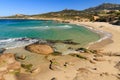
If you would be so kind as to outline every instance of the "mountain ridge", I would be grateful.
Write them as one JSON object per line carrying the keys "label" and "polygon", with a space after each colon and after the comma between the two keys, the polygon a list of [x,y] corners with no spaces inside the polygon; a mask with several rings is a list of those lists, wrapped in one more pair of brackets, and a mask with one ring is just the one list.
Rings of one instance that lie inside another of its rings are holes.
{"label": "mountain ridge", "polygon": [[84,10],[85,11],[94,11],[107,10],[120,10],[120,4],[107,3],[105,3],[98,5],[99,6],[89,8]]}
{"label": "mountain ridge", "polygon": [[120,24],[120,4],[106,3],[102,3],[104,4],[101,4],[97,6],[83,10],[82,11],[71,9],[65,9],[61,11],[53,12],[46,13],[42,14],[31,15],[27,15],[19,14],[11,16],[5,17],[6,18],[13,18],[20,19],[18,18],[23,19],[39,19],[43,18],[44,19],[48,18],[53,19],[51,18],[66,20],[76,20],[80,22],[83,21],[81,22],[86,21],[93,21],[108,22],[112,23],[116,22],[114,23],[117,24],[115,23]]}

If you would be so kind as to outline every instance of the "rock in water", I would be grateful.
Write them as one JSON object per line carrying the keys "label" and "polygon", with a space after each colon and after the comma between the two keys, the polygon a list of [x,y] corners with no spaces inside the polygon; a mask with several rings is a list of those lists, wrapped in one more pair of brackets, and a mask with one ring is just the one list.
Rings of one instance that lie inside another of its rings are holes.
{"label": "rock in water", "polygon": [[45,54],[45,55],[53,53],[54,51],[49,45],[45,44],[32,44],[30,45],[25,47],[27,50],[35,53],[41,54]]}
{"label": "rock in water", "polygon": [[0,53],[2,53],[7,49],[2,48],[0,48]]}

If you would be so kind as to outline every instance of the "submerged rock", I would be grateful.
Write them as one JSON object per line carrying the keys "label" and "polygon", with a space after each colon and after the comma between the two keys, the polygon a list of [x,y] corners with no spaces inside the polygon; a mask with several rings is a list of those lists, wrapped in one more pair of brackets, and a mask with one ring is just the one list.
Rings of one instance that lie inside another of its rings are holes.
{"label": "submerged rock", "polygon": [[7,49],[2,48],[0,48],[0,53],[2,53]]}
{"label": "submerged rock", "polygon": [[51,46],[50,46],[46,44],[32,44],[30,45],[25,47],[26,50],[36,53],[41,54],[45,54],[45,55],[53,53],[54,51]]}
{"label": "submerged rock", "polygon": [[74,42],[71,40],[64,40],[63,42],[64,44],[68,44],[77,45],[81,43],[78,43]]}
{"label": "submerged rock", "polygon": [[68,40],[47,40],[48,43],[53,44],[58,43],[62,43],[66,44],[77,45],[81,43],[79,43],[75,42],[70,39]]}

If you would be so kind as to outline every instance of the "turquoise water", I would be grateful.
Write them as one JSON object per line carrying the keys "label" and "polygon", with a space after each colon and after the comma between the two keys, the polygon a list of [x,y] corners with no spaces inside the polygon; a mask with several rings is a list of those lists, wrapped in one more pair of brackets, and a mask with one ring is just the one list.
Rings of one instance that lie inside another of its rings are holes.
{"label": "turquoise water", "polygon": [[[12,40],[16,38],[21,38],[25,37],[30,38],[38,38],[42,39],[59,40],[66,40],[71,39],[75,42],[80,43],[81,46],[84,46],[89,43],[95,41],[99,39],[99,35],[81,26],[70,24],[59,23],[54,21],[35,20],[9,20],[1,19],[0,22],[0,46],[2,46],[2,47],[7,44],[4,44],[9,41],[9,44],[11,42],[13,42],[9,40],[13,39]],[[12,46],[13,43],[11,43]]]}

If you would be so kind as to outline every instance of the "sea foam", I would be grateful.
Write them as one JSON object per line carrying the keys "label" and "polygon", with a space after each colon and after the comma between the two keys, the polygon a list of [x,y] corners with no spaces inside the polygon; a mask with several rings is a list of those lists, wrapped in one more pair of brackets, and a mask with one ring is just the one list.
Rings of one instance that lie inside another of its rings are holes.
{"label": "sea foam", "polygon": [[36,42],[39,41],[37,39],[23,38],[9,38],[11,39],[0,40],[0,48],[10,49],[13,48],[25,46]]}
{"label": "sea foam", "polygon": [[41,26],[29,27],[24,27],[18,28],[16,29],[21,29],[25,30],[30,29],[35,29],[39,30],[37,29],[41,30],[54,29],[68,29],[72,28],[72,26],[66,25],[62,26]]}

